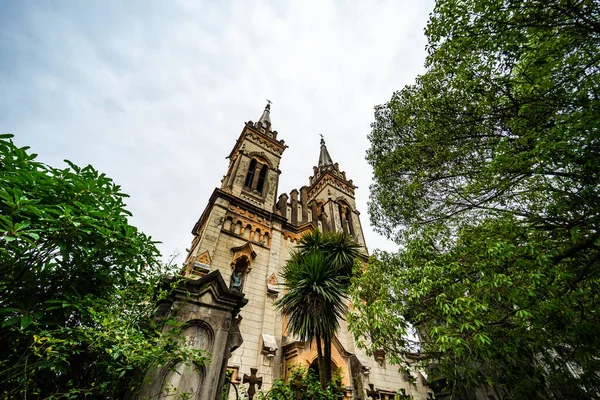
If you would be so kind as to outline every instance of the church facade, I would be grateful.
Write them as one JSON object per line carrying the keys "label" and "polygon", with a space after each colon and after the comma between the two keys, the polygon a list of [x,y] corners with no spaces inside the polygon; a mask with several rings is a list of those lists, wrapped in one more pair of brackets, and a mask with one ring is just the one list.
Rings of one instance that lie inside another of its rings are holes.
{"label": "church facade", "polygon": [[[275,308],[274,303],[282,294],[280,271],[302,234],[318,228],[325,232],[342,231],[352,235],[363,248],[363,255],[368,256],[360,219],[354,197],[356,186],[332,159],[323,138],[317,165],[306,186],[278,195],[280,159],[287,147],[271,127],[270,107],[269,103],[257,122],[247,121],[228,158],[229,165],[220,186],[214,190],[204,211],[192,230],[194,237],[184,264],[184,274],[192,279],[201,277],[215,270],[219,270],[229,287],[244,293],[248,303],[241,311],[239,327],[243,337],[243,344],[233,352],[227,367],[233,371],[233,382],[241,382],[241,377],[257,368],[256,375],[263,378],[263,388],[268,390],[274,381],[285,376],[290,367],[297,364],[308,366],[314,365],[317,355],[316,346],[296,340],[285,331],[285,321]],[[332,364],[340,369],[346,398],[365,399],[376,394],[380,398],[394,399],[399,389],[416,399],[427,399],[429,390],[420,372],[399,373],[397,366],[389,365],[383,352],[369,358],[357,347],[343,320],[332,346]]]}

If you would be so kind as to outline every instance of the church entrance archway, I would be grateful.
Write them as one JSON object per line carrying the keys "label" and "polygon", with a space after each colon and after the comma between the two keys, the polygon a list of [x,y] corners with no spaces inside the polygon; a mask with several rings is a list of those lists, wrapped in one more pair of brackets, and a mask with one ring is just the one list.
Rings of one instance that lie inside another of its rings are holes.
{"label": "church entrance archway", "polygon": [[[319,375],[319,371],[318,358],[315,358],[309,366],[309,370],[313,371],[313,372],[318,379]],[[331,361],[331,373],[333,378],[335,372],[338,368],[337,364],[335,363],[333,359]]]}

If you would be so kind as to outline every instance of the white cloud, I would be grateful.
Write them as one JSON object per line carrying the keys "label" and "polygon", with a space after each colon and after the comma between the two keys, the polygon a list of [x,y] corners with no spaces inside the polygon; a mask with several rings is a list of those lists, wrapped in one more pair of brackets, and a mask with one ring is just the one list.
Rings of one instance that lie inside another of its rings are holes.
{"label": "white cloud", "polygon": [[65,157],[79,164],[91,164],[109,175],[130,194],[129,207],[134,214],[133,223],[164,244],[160,247],[165,256],[177,247],[183,253],[191,240],[191,230],[225,171],[227,157],[246,120],[257,120],[267,99],[273,100],[272,117],[274,127],[289,146],[282,159],[280,189],[286,192],[307,184],[319,152],[319,134],[324,134],[332,157],[358,186],[357,199],[369,248],[395,249],[394,245],[371,231],[366,210],[371,171],[364,158],[374,105],[387,101],[392,92],[413,81],[422,68],[425,56],[423,28],[433,5],[431,0],[422,2],[400,1],[300,1],[176,2],[62,2],[60,7],[49,3],[24,3],[0,16],[0,63],[0,113],[1,131],[15,133],[18,144],[31,146],[46,161],[57,166]]}

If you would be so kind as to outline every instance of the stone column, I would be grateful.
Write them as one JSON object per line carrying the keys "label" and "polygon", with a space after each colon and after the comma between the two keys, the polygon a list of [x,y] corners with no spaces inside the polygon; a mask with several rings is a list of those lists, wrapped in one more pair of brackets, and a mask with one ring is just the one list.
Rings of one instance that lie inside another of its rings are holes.
{"label": "stone column", "polygon": [[303,186],[300,190],[300,200],[302,212],[301,215],[302,220],[300,221],[303,223],[307,223],[308,221],[308,209],[307,202],[308,192],[308,188],[307,186]]}
{"label": "stone column", "polygon": [[[181,333],[181,345],[204,350],[210,355],[210,361],[207,365],[190,367],[176,360],[170,365],[161,366],[147,373],[138,400],[160,400],[178,398],[173,393],[188,394],[193,400],[218,400],[220,395],[228,360],[232,352],[244,342],[240,334],[238,312],[248,301],[241,292],[229,289],[225,283],[219,270],[215,270],[199,279],[186,281],[179,285],[174,291],[159,307],[159,317],[167,317],[174,318],[185,323]],[[162,331],[173,329],[166,325]]]}
{"label": "stone column", "polygon": [[298,223],[298,190],[294,189],[290,192],[291,200],[291,220],[290,222],[295,225]]}
{"label": "stone column", "polygon": [[287,219],[287,205],[288,197],[286,193],[284,193],[279,196],[279,209],[280,213],[283,218]]}
{"label": "stone column", "polygon": [[253,190],[257,190],[257,187],[260,174],[263,164],[257,162],[253,178],[253,182],[251,184],[251,189]]}

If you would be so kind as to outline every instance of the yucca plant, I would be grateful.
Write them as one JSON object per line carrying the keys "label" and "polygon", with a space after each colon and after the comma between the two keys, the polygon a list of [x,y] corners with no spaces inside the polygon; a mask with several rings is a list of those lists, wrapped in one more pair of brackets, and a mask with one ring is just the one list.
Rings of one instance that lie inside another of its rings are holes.
{"label": "yucca plant", "polygon": [[278,310],[288,318],[287,331],[295,335],[301,340],[311,343],[315,340],[317,348],[320,381],[323,389],[331,379],[331,343],[339,326],[339,320],[344,317],[347,306],[346,296],[348,287],[348,279],[355,260],[359,253],[360,246],[354,242],[351,236],[341,233],[324,233],[316,230],[303,236],[296,251],[284,266],[282,274],[287,291],[276,303]]}

